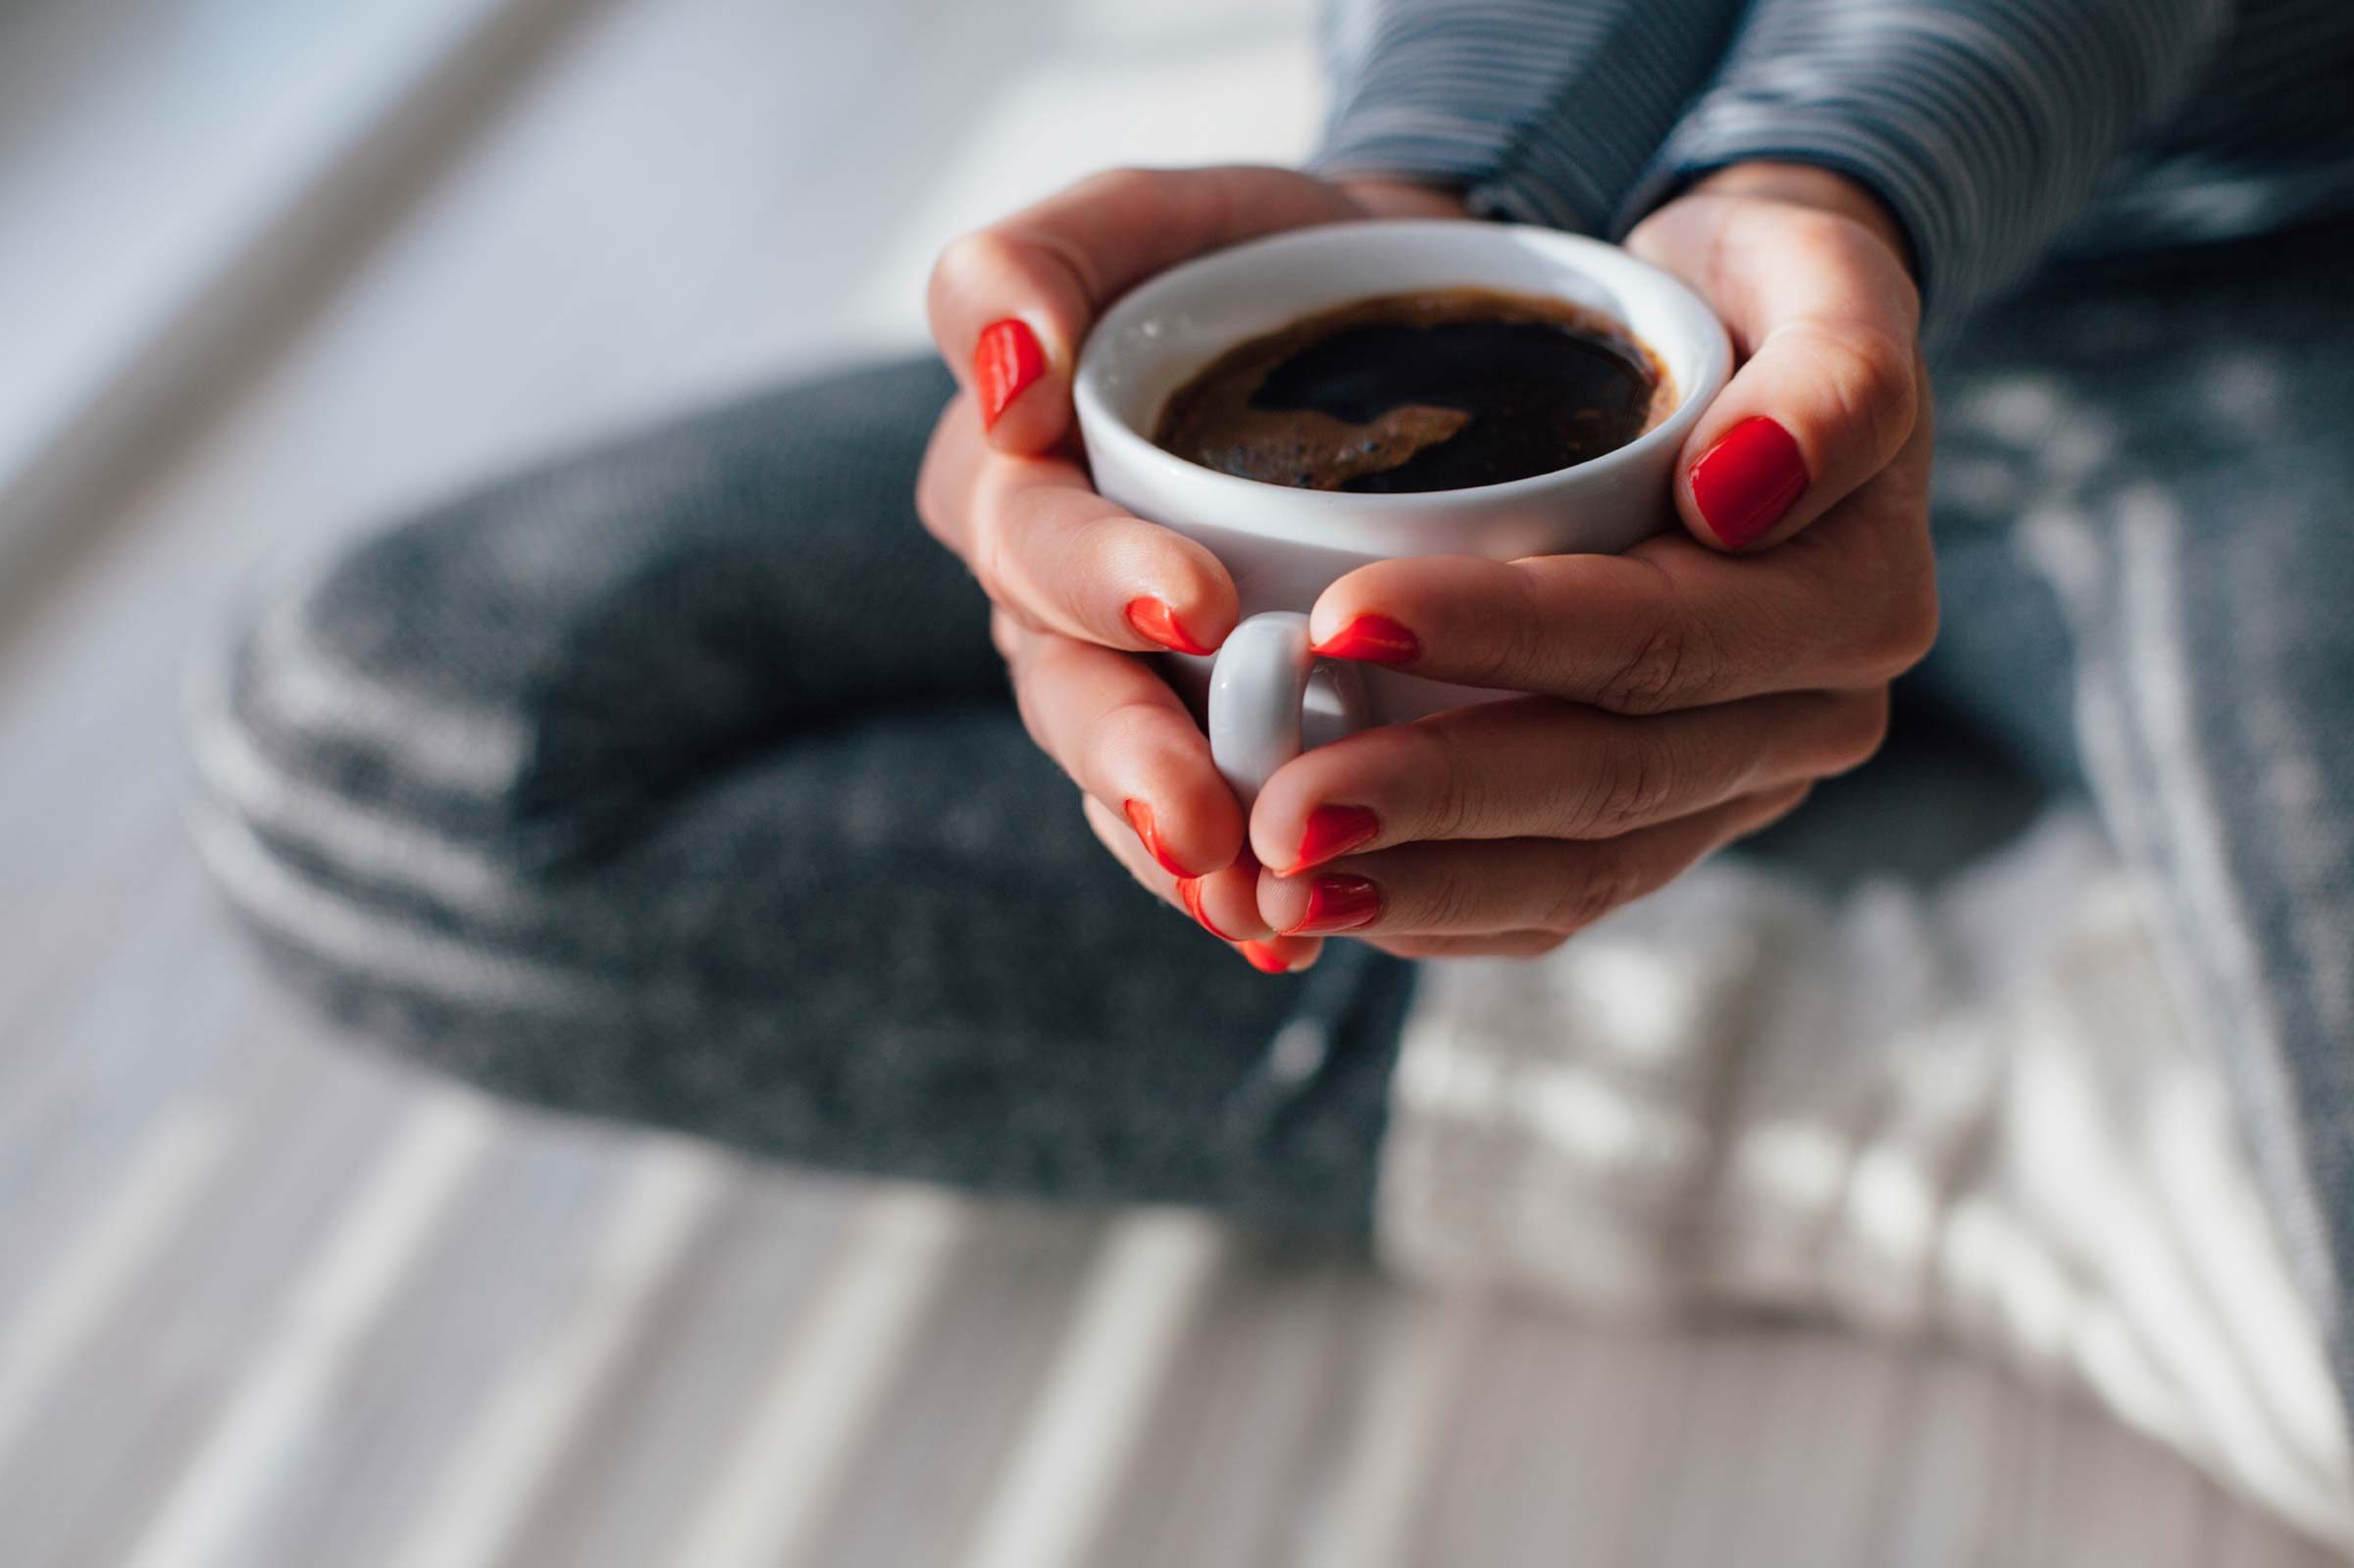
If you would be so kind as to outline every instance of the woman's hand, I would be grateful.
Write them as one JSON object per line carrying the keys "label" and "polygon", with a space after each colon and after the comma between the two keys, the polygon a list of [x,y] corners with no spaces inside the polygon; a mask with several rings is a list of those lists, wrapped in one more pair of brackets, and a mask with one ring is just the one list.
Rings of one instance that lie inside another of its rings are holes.
{"label": "woman's hand", "polygon": [[1237,594],[1222,565],[1202,545],[1129,515],[1094,492],[1076,454],[1069,385],[1078,349],[1099,312],[1139,280],[1203,251],[1283,229],[1375,216],[1460,216],[1454,199],[1420,187],[1377,181],[1333,184],[1284,170],[1241,168],[1101,174],[948,246],[934,271],[928,303],[936,342],[963,387],[938,423],[918,485],[918,509],[930,531],[967,563],[997,607],[994,626],[1031,733],[1080,785],[1098,833],[1143,882],[1269,971],[1305,966],[1319,946],[1313,938],[1278,938],[1258,913],[1243,810],[1213,766],[1200,727],[1143,655],[1164,649],[1197,653],[1217,648],[1237,622]]}
{"label": "woman's hand", "polygon": [[1728,172],[1665,207],[1629,236],[1629,249],[1691,282],[1729,324],[1742,364],[1680,456],[1674,502],[1686,529],[1617,556],[1556,556],[1502,563],[1456,557],[1375,563],[1333,583],[1310,615],[1319,651],[1457,683],[1534,694],[1364,733],[1297,758],[1268,782],[1250,818],[1262,919],[1286,936],[1350,933],[1406,955],[1537,952],[1794,807],[1816,780],[1862,763],[1883,738],[1889,681],[1926,653],[1937,623],[1927,506],[1931,428],[1916,334],[1919,306],[1894,226],[1861,188],[1823,171],[1754,166]]}

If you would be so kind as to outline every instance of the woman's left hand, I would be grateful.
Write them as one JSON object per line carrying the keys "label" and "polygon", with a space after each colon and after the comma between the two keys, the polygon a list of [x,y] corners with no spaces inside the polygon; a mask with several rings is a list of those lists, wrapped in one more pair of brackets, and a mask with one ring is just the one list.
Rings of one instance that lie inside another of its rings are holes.
{"label": "woman's left hand", "polygon": [[1936,600],[1927,513],[1931,425],[1917,339],[1918,300],[1893,224],[1862,188],[1820,170],[1751,166],[1726,172],[1663,209],[1629,236],[1629,249],[1692,283],[1729,324],[1742,364],[1679,457],[1675,502],[1685,528],[1619,556],[1566,555],[1501,563],[1459,556],[1376,563],[1339,580],[1316,602],[1310,626],[1322,653],[1524,695],[1360,733],[1300,756],[1268,782],[1250,818],[1251,843],[1262,865],[1258,910],[1273,931],[1304,936],[1346,932],[1407,956],[1536,953],[1794,807],[1816,780],[1859,765],[1881,743],[1892,679],[1924,655],[1935,633]]}

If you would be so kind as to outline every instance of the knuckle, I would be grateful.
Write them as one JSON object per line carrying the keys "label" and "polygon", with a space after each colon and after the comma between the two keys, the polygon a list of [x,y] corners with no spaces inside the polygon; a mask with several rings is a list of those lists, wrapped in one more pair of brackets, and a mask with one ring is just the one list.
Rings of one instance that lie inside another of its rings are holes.
{"label": "knuckle", "polygon": [[1485,688],[1499,687],[1508,684],[1513,676],[1524,667],[1521,662],[1528,637],[1524,630],[1515,628],[1481,640],[1466,650],[1462,659],[1462,679],[1467,683]]}
{"label": "knuckle", "polygon": [[1155,708],[1140,700],[1126,700],[1106,709],[1091,724],[1085,747],[1092,777],[1109,777],[1118,771],[1113,766],[1114,759],[1135,756],[1146,748],[1151,730],[1161,716]]}
{"label": "knuckle", "polygon": [[[935,539],[953,550],[957,534],[957,522],[962,510],[957,501],[958,490],[947,476],[947,463],[942,452],[943,435],[937,432],[919,470],[915,495],[915,506],[920,523]],[[942,429],[945,432],[947,418],[954,417],[952,411],[944,418]]]}
{"label": "knuckle", "polygon": [[1933,574],[1923,572],[1915,580],[1912,587],[1900,596],[1895,629],[1896,653],[1904,668],[1910,668],[1924,658],[1934,645],[1940,626],[1941,610]]}
{"label": "knuckle", "polygon": [[1879,595],[1881,612],[1872,619],[1865,658],[1867,672],[1875,680],[1891,680],[1920,662],[1933,646],[1939,627],[1940,609],[1933,577],[1925,573],[1913,576]]}
{"label": "knuckle", "polygon": [[1680,768],[1663,747],[1646,742],[1624,733],[1572,810],[1570,833],[1608,838],[1660,818],[1675,797]]}
{"label": "knuckle", "polygon": [[930,464],[920,471],[915,495],[915,506],[920,525],[938,542],[947,544],[950,538],[944,486]]}
{"label": "knuckle", "polygon": [[1879,458],[1893,454],[1910,434],[1918,416],[1918,390],[1912,346],[1878,325],[1850,320],[1816,332],[1814,347],[1821,382],[1835,401],[1843,430]]}
{"label": "knuckle", "polygon": [[1785,797],[1775,803],[1772,813],[1756,831],[1760,831],[1790,816],[1806,803],[1812,794],[1814,785],[1812,781],[1804,781],[1792,787]]}
{"label": "knuckle", "polygon": [[[936,311],[958,293],[987,288],[1019,267],[1018,245],[1010,237],[995,228],[981,228],[961,235],[947,244],[936,259],[928,284],[928,296]],[[966,345],[943,343],[943,350],[952,355],[962,352]]]}
{"label": "knuckle", "polygon": [[985,522],[974,531],[966,557],[969,571],[988,597],[994,602],[1002,604],[1009,602],[1005,591],[1007,559],[1007,547],[1002,531]]}
{"label": "knuckle", "polygon": [[1542,689],[1552,684],[1561,629],[1559,617],[1548,612],[1552,594],[1558,591],[1558,582],[1539,579],[1559,572],[1557,561],[1541,559],[1511,563],[1478,580],[1480,600],[1493,612],[1459,626],[1434,629],[1433,642],[1445,642],[1456,652],[1465,683],[1497,689]]}
{"label": "knuckle", "polygon": [[1004,497],[985,494],[978,498],[969,533],[963,552],[970,572],[993,602],[1016,608],[1016,588],[1023,577],[1016,541],[1018,531],[1012,524]]}
{"label": "knuckle", "polygon": [[1890,720],[1890,701],[1887,686],[1878,686],[1844,702],[1828,752],[1832,771],[1845,771],[1862,765],[1875,755],[1886,740]]}
{"label": "knuckle", "polygon": [[1044,695],[1040,690],[1034,668],[1025,664],[1014,668],[1012,681],[1017,712],[1026,733],[1037,747],[1068,770],[1062,759],[1055,755],[1049,727],[1046,723],[1042,710]]}
{"label": "knuckle", "polygon": [[1624,851],[1610,846],[1566,863],[1557,881],[1543,926],[1565,936],[1583,930],[1635,896],[1638,889],[1632,861]]}
{"label": "knuckle", "polygon": [[1070,195],[1075,199],[1092,202],[1123,203],[1148,197],[1161,177],[1160,172],[1135,165],[1115,165],[1086,176],[1070,187]]}
{"label": "knuckle", "polygon": [[1676,619],[1662,619],[1636,643],[1624,651],[1603,680],[1595,695],[1598,706],[1625,715],[1651,715],[1674,706],[1683,693],[1706,683],[1709,674],[1701,667],[1709,661],[1705,641],[1692,628]]}
{"label": "knuckle", "polygon": [[1410,724],[1399,728],[1407,747],[1407,766],[1424,782],[1422,837],[1453,839],[1474,836],[1478,814],[1470,779],[1455,746],[1433,726]]}
{"label": "knuckle", "polygon": [[1473,879],[1451,870],[1433,879],[1422,894],[1416,926],[1436,932],[1453,932],[1474,930],[1480,925],[1481,899]]}

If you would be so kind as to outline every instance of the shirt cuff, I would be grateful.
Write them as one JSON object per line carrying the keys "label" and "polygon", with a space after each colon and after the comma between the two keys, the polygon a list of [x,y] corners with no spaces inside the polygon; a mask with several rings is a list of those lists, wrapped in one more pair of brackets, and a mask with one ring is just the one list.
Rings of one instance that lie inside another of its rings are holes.
{"label": "shirt cuff", "polygon": [[1632,184],[1720,55],[1737,8],[1727,0],[1592,0],[1578,6],[1391,2],[1336,6],[1332,67],[1338,89],[1323,142],[1308,167],[1325,176],[1383,174],[1458,188],[1475,214],[1590,233],[1604,232]]}
{"label": "shirt cuff", "polygon": [[1937,341],[1974,305],[2009,279],[2008,258],[1993,255],[1971,240],[1986,231],[1990,219],[1969,183],[1944,177],[1934,152],[1896,130],[1865,130],[1844,111],[1819,108],[1767,115],[1696,116],[1674,134],[1629,192],[1609,231],[1620,238],[1645,217],[1711,173],[1749,161],[1782,162],[1823,168],[1856,180],[1883,203],[1905,235],[1921,298],[1924,340]]}

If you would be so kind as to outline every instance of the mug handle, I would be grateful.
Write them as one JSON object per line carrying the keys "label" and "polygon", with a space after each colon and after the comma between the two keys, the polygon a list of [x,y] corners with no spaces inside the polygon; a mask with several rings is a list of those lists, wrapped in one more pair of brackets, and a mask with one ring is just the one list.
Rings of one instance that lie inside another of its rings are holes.
{"label": "mug handle", "polygon": [[[1207,707],[1207,733],[1215,765],[1248,810],[1271,775],[1310,744],[1323,744],[1368,726],[1371,710],[1361,669],[1350,662],[1317,659],[1310,650],[1307,615],[1295,612],[1266,612],[1247,619],[1224,640],[1212,667]],[[1332,700],[1314,711],[1307,706],[1311,685],[1321,685]]]}

